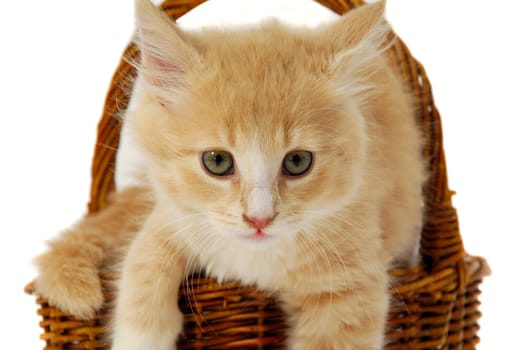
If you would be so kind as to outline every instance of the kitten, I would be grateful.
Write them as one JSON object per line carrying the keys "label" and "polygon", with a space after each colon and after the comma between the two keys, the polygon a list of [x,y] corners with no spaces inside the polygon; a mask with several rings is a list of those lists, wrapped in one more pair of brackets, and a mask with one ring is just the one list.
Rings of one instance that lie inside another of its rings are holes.
{"label": "kitten", "polygon": [[[136,0],[136,21],[142,58],[134,94],[135,103],[128,109],[126,118],[131,136],[146,156],[147,187],[123,190],[113,206],[85,220],[52,244],[52,249],[37,261],[41,272],[36,286],[57,305],[80,316],[89,316],[102,304],[96,270],[113,251],[129,244],[123,263],[114,320],[113,349],[173,349],[183,323],[175,296],[183,277],[199,268],[220,280],[234,279],[276,293],[289,319],[288,349],[381,349],[389,300],[387,271],[395,261],[414,265],[421,222],[421,185],[424,180],[420,137],[414,118],[411,98],[405,92],[402,79],[381,54],[389,27],[383,17],[384,2],[362,6],[329,25],[315,30],[289,28],[275,21],[238,31],[204,30],[200,32],[183,32],[147,0]],[[56,270],[68,260],[72,260],[71,272]],[[116,223],[104,230],[114,236],[103,236],[104,219]],[[67,286],[68,280],[80,280],[82,287]],[[52,269],[63,279],[54,282]]]}

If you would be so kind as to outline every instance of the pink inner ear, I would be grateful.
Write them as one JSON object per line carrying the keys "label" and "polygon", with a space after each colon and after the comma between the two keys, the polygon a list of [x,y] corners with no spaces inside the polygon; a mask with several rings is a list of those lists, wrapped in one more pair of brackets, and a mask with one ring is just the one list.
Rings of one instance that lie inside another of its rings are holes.
{"label": "pink inner ear", "polygon": [[150,83],[155,86],[161,88],[176,88],[182,86],[182,81],[185,71],[180,64],[172,62],[167,59],[159,57],[157,55],[146,52],[143,56],[144,64],[146,71],[146,75],[148,78]]}
{"label": "pink inner ear", "polygon": [[156,71],[167,73],[171,75],[173,74],[178,75],[182,75],[184,72],[183,68],[179,65],[169,61],[168,59],[162,58],[155,55],[146,53],[145,56],[147,66],[148,66]]}

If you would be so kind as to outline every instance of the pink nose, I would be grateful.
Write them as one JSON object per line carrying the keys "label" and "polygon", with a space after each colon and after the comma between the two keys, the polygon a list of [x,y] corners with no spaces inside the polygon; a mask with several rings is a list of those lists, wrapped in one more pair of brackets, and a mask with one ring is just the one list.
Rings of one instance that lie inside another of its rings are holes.
{"label": "pink nose", "polygon": [[274,218],[273,217],[259,218],[253,217],[249,217],[244,215],[244,220],[250,224],[250,225],[259,230],[263,229],[267,226],[272,222]]}

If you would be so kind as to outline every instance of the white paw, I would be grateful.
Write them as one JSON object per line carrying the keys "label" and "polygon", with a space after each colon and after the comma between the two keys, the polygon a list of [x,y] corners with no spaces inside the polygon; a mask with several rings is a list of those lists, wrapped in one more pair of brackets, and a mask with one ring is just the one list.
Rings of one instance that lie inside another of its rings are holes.
{"label": "white paw", "polygon": [[102,307],[104,300],[101,285],[97,271],[94,267],[87,265],[82,261],[72,259],[66,262],[61,259],[57,259],[50,254],[45,254],[38,259],[44,263],[40,264],[40,273],[35,282],[35,288],[37,293],[48,299],[50,304],[75,317],[83,319],[88,319],[93,317],[97,311]]}
{"label": "white paw", "polygon": [[111,350],[176,350],[176,345],[177,333],[168,332],[165,334],[149,334],[140,331],[134,330],[124,327],[117,327],[116,331],[113,336],[113,340]]}

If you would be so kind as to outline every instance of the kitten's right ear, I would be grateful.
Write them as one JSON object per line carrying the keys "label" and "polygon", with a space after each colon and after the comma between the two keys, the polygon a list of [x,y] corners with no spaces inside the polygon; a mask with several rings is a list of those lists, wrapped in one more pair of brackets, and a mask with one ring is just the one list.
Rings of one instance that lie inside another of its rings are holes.
{"label": "kitten's right ear", "polygon": [[145,82],[164,104],[178,94],[180,90],[188,85],[188,75],[200,60],[199,55],[193,47],[184,40],[184,35],[166,15],[149,0],[136,0],[135,5],[137,36],[137,44],[141,52],[141,65],[140,70]]}

